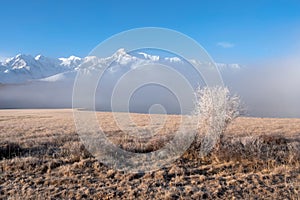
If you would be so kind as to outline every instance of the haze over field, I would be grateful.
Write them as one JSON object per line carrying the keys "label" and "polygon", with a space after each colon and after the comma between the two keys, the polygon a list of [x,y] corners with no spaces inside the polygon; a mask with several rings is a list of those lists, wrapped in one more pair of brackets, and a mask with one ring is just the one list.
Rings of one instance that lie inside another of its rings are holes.
{"label": "haze over field", "polygon": [[[40,55],[35,57],[28,55],[24,55],[20,54],[5,61],[0,63],[0,108],[68,108],[72,107],[72,96],[74,80],[80,68],[85,68],[92,73],[95,68],[104,68],[109,62],[114,61],[108,68],[105,73],[100,82],[96,98],[96,108],[99,110],[111,110],[110,103],[113,89],[120,77],[130,70],[137,68],[144,71],[145,76],[159,76],[162,72],[159,70],[149,72],[144,65],[159,64],[163,64],[173,68],[186,77],[194,88],[200,83],[205,85],[201,76],[197,74],[189,62],[175,55],[171,57],[161,56],[148,54],[140,51],[132,52],[127,52],[123,49],[119,49],[116,53],[109,57],[105,58],[100,58],[93,56],[81,57],[71,56],[68,58],[50,58]],[[218,63],[216,64],[222,76],[225,85],[229,87],[233,93],[239,94],[247,107],[248,114],[252,116],[267,117],[300,117],[300,104],[297,102],[300,97],[300,80],[298,77],[300,70],[298,67],[298,58],[288,58],[287,62],[281,60],[265,63],[258,67],[253,67],[236,64],[228,64]],[[159,104],[163,105],[168,113],[180,113],[180,109],[177,98],[165,88],[155,85],[148,85],[139,89],[132,98],[130,110],[133,112],[139,112],[146,113],[152,104]],[[193,109],[192,100],[188,100],[190,105],[182,111],[187,114]],[[175,87],[180,88],[180,83],[175,83]],[[119,111],[123,111],[121,107]]]}

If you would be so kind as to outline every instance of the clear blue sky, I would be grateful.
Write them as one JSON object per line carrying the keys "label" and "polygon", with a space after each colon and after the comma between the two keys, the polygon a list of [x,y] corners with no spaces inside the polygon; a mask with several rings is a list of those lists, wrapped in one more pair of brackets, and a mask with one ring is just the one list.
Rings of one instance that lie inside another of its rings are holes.
{"label": "clear blue sky", "polygon": [[86,56],[97,44],[116,33],[126,30],[139,27],[152,26],[171,28],[186,34],[198,41],[211,55],[217,62],[236,63],[245,63],[257,60],[293,54],[300,48],[300,1],[296,0],[209,0],[205,1],[197,0],[192,1],[144,0],[129,0],[125,1],[109,0],[88,1],[72,0],[2,0],[0,4],[0,23],[1,27],[0,38],[0,57],[12,56],[18,53],[22,53],[35,55],[40,54],[53,57],[60,57],[73,55]]}

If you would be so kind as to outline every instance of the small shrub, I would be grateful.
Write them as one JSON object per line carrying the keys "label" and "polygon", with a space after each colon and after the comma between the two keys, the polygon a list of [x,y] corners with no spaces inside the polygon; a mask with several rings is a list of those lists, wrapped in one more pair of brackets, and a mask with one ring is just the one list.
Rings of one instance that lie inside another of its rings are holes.
{"label": "small shrub", "polygon": [[196,145],[200,146],[200,155],[203,156],[213,149],[223,135],[224,132],[229,123],[240,115],[241,107],[240,98],[235,95],[231,95],[227,87],[216,86],[214,87],[203,87],[205,88],[198,87],[195,93],[196,99],[195,104],[195,108],[193,113],[198,119],[200,129],[199,132],[201,133],[196,135]]}

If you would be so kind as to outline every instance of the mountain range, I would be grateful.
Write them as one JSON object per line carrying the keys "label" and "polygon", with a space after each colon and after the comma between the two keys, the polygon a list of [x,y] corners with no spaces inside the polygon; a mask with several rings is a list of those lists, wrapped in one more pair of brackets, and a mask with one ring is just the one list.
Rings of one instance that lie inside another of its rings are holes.
{"label": "mountain range", "polygon": [[[35,81],[47,81],[51,82],[66,79],[74,79],[79,68],[84,67],[91,70],[94,66],[103,67],[113,61],[113,65],[109,69],[111,72],[116,71],[129,66],[132,68],[137,67],[142,64],[149,63],[160,63],[170,65],[183,66],[184,64],[183,59],[176,57],[161,57],[156,55],[152,55],[142,52],[138,52],[133,55],[129,54],[123,49],[119,49],[111,57],[101,58],[94,56],[89,56],[81,58],[76,56],[71,56],[67,58],[52,58],[41,55],[34,56],[22,54],[19,54],[14,57],[7,59],[3,62],[0,62],[0,84],[20,84]],[[228,70],[233,71],[238,70],[241,68],[239,64],[228,64],[216,63],[221,72]]]}

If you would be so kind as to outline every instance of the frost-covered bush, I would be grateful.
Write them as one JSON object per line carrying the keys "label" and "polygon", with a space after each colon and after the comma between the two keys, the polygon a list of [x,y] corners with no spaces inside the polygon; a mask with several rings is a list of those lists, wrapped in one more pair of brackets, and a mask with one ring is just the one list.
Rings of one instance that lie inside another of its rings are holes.
{"label": "frost-covered bush", "polygon": [[226,87],[216,86],[214,87],[198,87],[195,93],[196,99],[195,104],[195,108],[193,114],[197,117],[199,124],[200,132],[203,134],[198,134],[196,138],[196,143],[201,145],[200,151],[200,155],[204,155],[214,148],[222,136],[226,128],[230,122],[240,115],[241,105],[239,97],[235,95],[231,95],[229,89]]}

